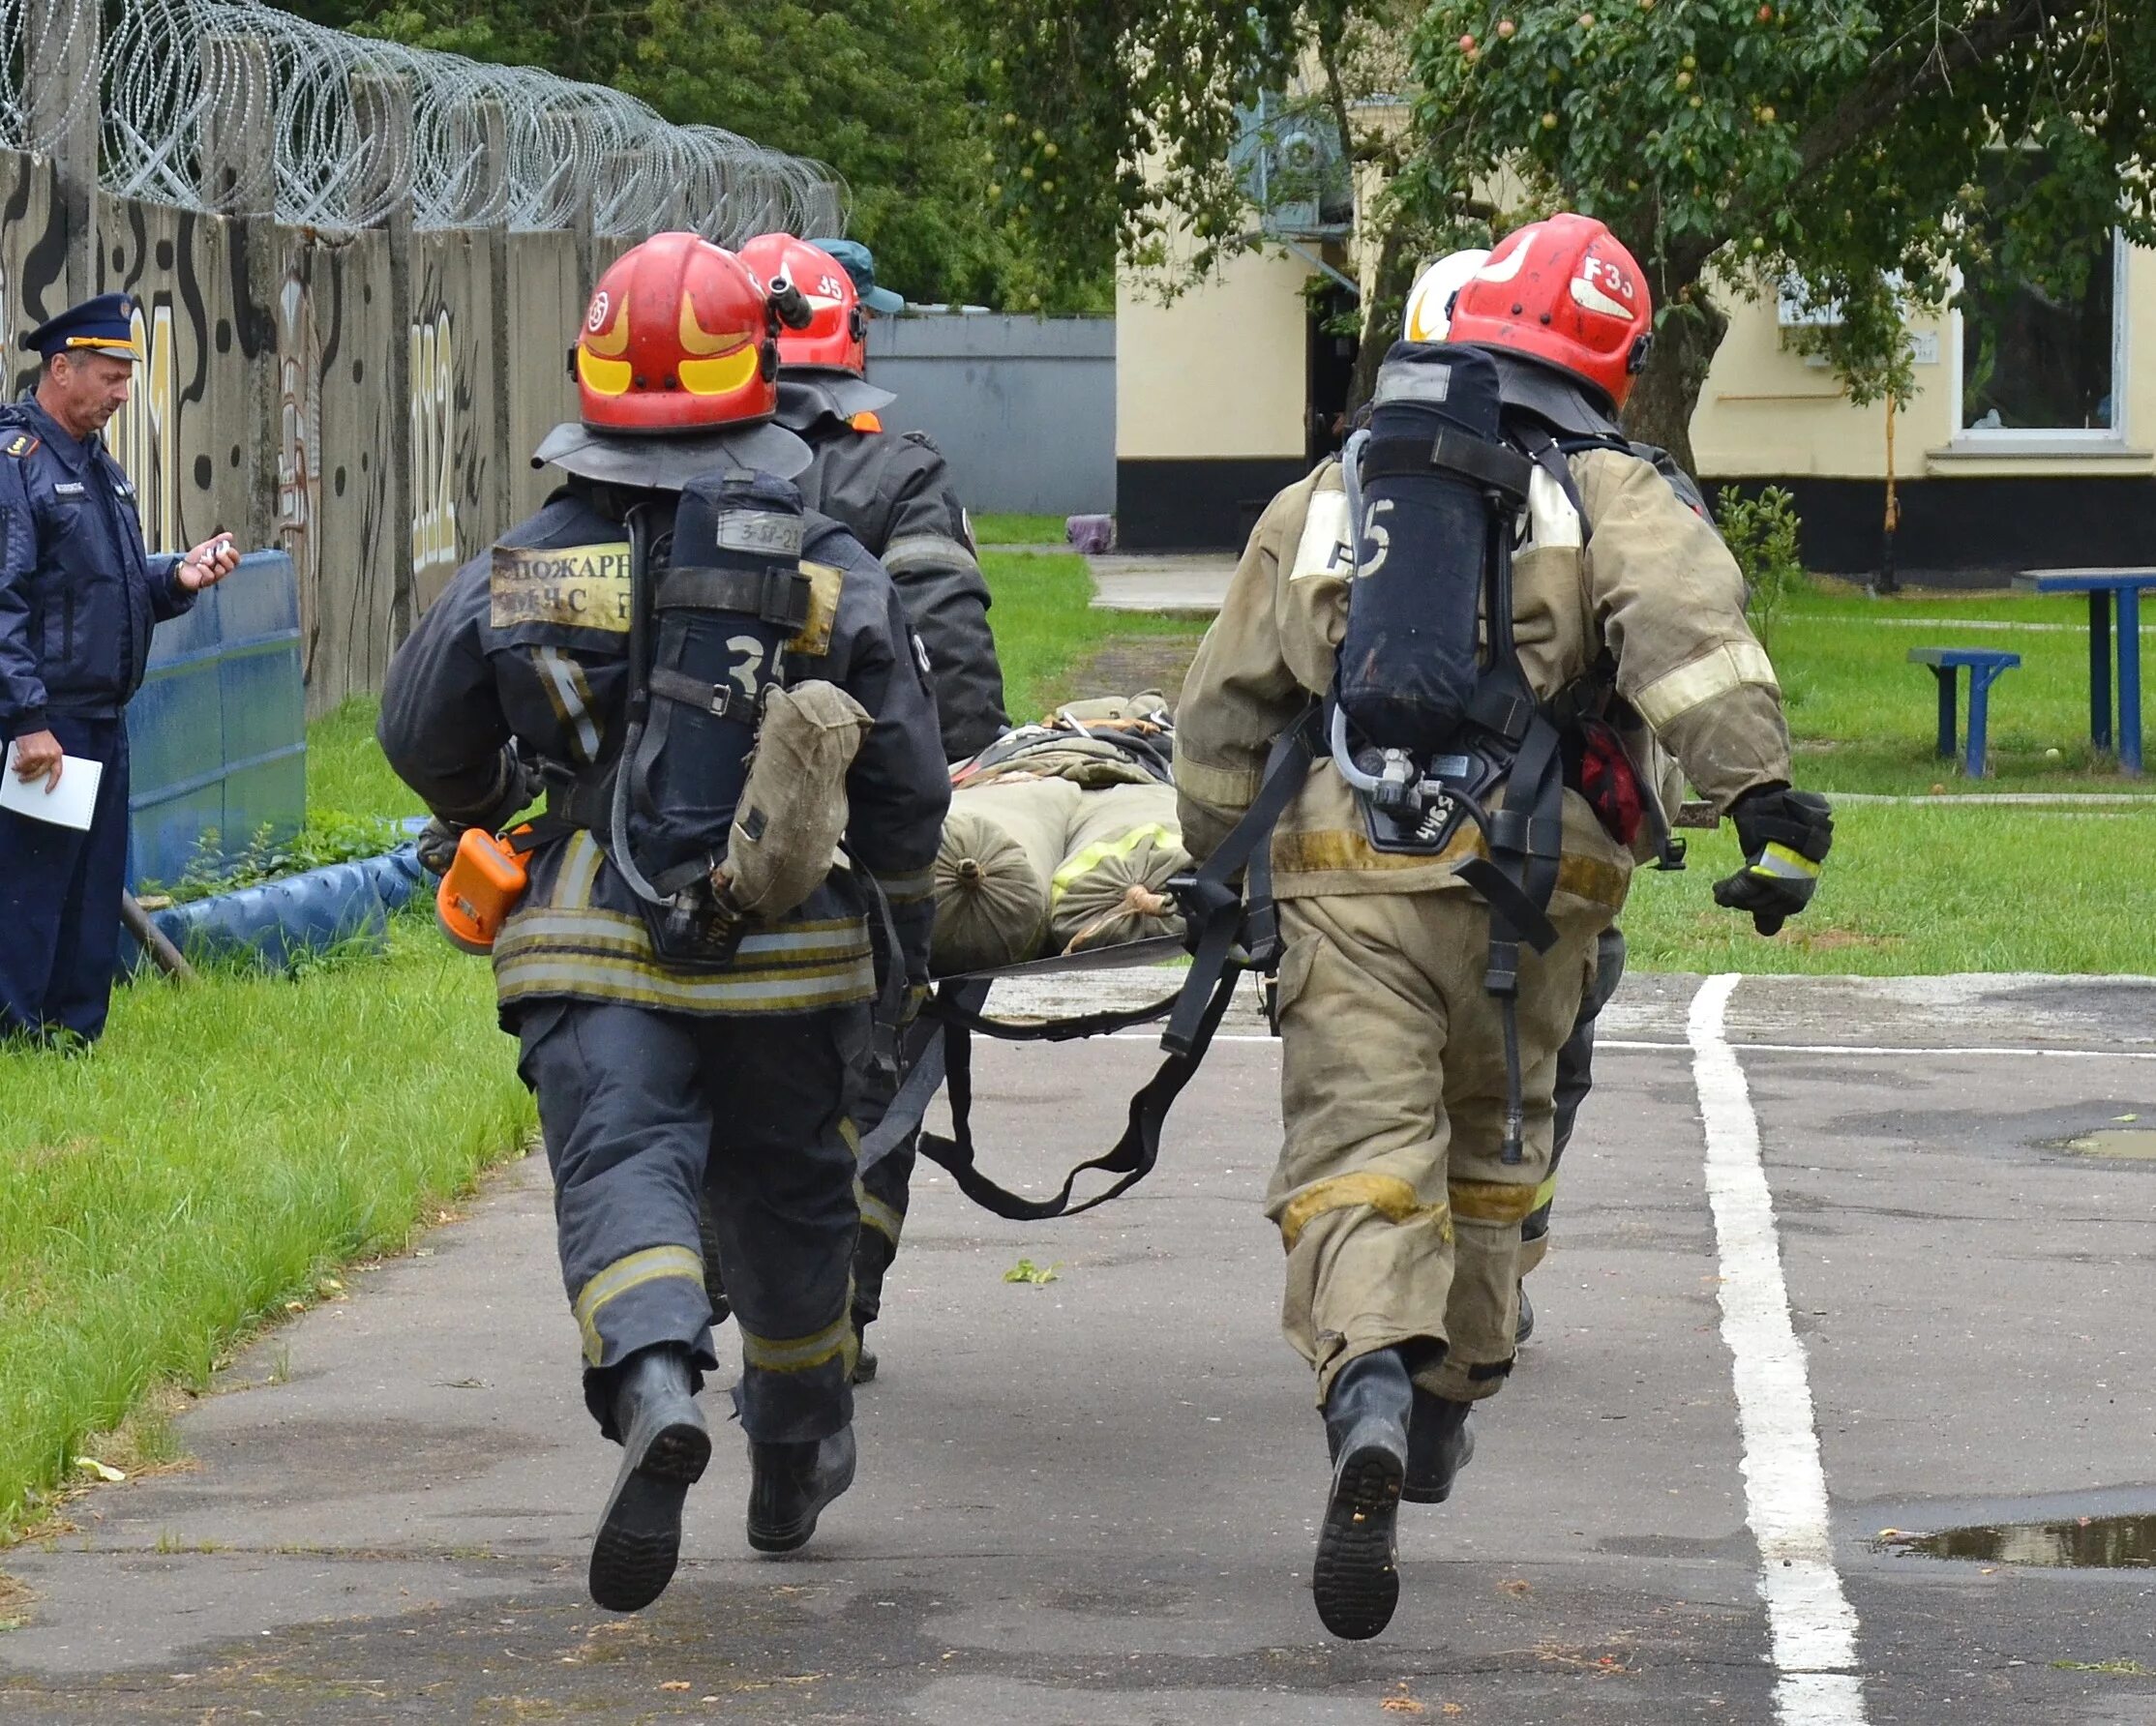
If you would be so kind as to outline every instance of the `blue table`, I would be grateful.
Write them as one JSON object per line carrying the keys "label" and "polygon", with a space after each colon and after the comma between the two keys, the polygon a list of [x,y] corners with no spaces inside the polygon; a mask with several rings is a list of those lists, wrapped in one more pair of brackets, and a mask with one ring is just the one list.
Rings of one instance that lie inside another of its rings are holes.
{"label": "blue table", "polygon": [[2028,570],[2013,578],[2016,591],[2043,594],[2084,593],[2089,598],[2091,740],[2098,749],[2109,749],[2112,741],[2111,703],[2112,601],[2117,609],[2116,647],[2118,710],[2117,756],[2122,772],[2138,775],[2142,767],[2142,740],[2140,652],[2140,604],[2142,591],[2156,588],[2156,568],[2081,568]]}

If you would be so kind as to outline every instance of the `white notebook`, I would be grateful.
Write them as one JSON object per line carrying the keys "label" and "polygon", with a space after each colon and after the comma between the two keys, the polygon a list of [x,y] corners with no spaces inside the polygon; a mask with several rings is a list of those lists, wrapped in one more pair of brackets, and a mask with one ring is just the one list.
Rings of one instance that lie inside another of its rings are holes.
{"label": "white notebook", "polygon": [[92,824],[104,763],[91,759],[65,756],[58,788],[51,788],[49,779],[25,782],[15,772],[16,744],[10,742],[0,779],[0,807],[34,818],[86,831]]}

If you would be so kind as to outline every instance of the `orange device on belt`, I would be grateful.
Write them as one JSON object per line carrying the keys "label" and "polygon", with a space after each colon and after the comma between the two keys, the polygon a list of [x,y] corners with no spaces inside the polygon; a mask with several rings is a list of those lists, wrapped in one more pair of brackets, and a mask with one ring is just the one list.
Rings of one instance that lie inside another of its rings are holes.
{"label": "orange device on belt", "polygon": [[518,850],[516,842],[532,831],[524,825],[502,837],[479,828],[468,828],[461,836],[455,857],[439,884],[436,897],[437,923],[445,937],[462,951],[489,955],[502,924],[527,886],[526,851]]}

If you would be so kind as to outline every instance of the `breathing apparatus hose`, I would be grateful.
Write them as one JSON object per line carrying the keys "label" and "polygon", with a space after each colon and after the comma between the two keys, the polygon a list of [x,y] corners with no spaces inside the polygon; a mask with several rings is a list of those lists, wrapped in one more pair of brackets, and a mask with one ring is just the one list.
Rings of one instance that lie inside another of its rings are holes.
{"label": "breathing apparatus hose", "polygon": [[631,554],[631,597],[629,626],[629,676],[626,735],[615,768],[610,821],[611,861],[637,896],[652,904],[670,903],[644,875],[636,862],[628,832],[632,772],[650,712],[648,683],[651,522],[652,504],[640,503],[631,507],[625,517]]}

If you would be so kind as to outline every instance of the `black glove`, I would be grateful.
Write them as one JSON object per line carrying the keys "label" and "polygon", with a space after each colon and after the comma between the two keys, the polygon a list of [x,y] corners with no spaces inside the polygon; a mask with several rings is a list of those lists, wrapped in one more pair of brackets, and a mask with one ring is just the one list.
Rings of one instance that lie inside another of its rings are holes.
{"label": "black glove", "polygon": [[421,866],[437,878],[445,876],[453,861],[463,833],[467,830],[464,825],[450,822],[437,815],[432,818],[417,838],[415,849]]}
{"label": "black glove", "polygon": [[476,827],[491,833],[501,831],[539,796],[544,785],[538,767],[524,761],[513,744],[500,751],[492,787],[483,802],[468,811],[450,815],[436,810],[415,844],[420,863],[437,877],[445,875],[456,853],[458,844],[464,830]]}
{"label": "black glove", "polygon": [[1760,936],[1776,935],[1787,917],[1805,909],[1815,891],[1819,869],[1831,848],[1833,826],[1829,802],[1821,795],[1775,786],[1743,793],[1730,810],[1746,860],[1743,868],[1715,884],[1714,895],[1719,906],[1751,913]]}

